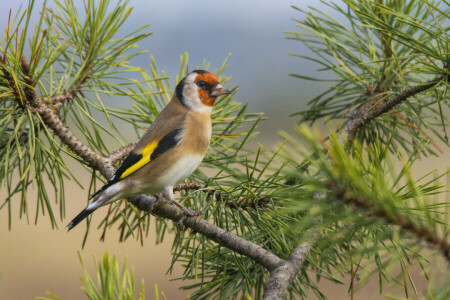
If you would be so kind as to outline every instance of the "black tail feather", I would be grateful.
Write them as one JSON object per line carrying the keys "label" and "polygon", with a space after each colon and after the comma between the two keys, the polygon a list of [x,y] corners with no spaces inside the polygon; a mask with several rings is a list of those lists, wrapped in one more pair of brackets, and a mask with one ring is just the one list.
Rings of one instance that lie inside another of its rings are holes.
{"label": "black tail feather", "polygon": [[92,209],[90,210],[85,209],[79,213],[67,226],[69,231],[77,225],[83,220],[87,217],[93,212],[96,210],[94,209]]}

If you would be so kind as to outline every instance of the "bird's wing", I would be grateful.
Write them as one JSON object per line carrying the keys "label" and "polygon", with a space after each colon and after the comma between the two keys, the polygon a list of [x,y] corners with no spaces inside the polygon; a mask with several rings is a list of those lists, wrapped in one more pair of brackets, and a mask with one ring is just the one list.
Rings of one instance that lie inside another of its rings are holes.
{"label": "bird's wing", "polygon": [[184,116],[179,114],[170,118],[162,117],[165,112],[163,111],[158,117],[133,150],[125,159],[121,165],[107,183],[90,197],[94,198],[109,187],[134,173],[170,149],[178,145],[182,140],[184,136],[183,126]]}
{"label": "bird's wing", "polygon": [[134,149],[126,158],[108,182],[90,198],[93,198],[112,185],[120,181],[134,173],[170,149],[178,145],[183,140],[183,130],[178,127],[168,133],[160,140],[155,139],[147,144],[146,146],[139,150]]}
{"label": "bird's wing", "polygon": [[116,180],[114,179],[120,180],[125,178],[132,174],[142,167],[155,159],[165,152],[179,144],[183,138],[183,133],[181,128],[175,128],[167,134],[160,140],[155,139],[149,143],[143,148],[137,152],[132,151],[128,157],[127,157],[111,179],[112,180]]}

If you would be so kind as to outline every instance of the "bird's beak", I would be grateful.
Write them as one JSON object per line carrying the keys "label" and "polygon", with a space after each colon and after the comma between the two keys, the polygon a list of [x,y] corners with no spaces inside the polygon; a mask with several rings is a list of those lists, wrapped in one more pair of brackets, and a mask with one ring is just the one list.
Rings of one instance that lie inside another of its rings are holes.
{"label": "bird's beak", "polygon": [[225,89],[222,85],[218,84],[214,86],[210,94],[210,96],[216,97],[219,96],[224,95],[231,94],[231,92]]}

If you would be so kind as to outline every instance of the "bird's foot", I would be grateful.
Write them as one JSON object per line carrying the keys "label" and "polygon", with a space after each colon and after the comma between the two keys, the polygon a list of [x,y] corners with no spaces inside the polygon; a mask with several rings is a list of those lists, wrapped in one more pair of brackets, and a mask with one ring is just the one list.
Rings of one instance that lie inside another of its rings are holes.
{"label": "bird's foot", "polygon": [[181,213],[181,217],[178,221],[178,227],[181,228],[183,227],[184,222],[187,217],[194,217],[199,216],[204,214],[203,211],[197,211],[191,210],[185,207],[181,204],[174,200],[172,200],[171,203],[175,205],[180,209]]}
{"label": "bird's foot", "polygon": [[167,202],[167,201],[164,197],[159,194],[154,194],[155,199],[155,201],[156,199],[155,204],[158,204],[165,201]]}
{"label": "bird's foot", "polygon": [[150,211],[151,211],[156,207],[165,203],[170,202],[164,198],[164,197],[159,194],[154,194],[155,201],[150,205]]}

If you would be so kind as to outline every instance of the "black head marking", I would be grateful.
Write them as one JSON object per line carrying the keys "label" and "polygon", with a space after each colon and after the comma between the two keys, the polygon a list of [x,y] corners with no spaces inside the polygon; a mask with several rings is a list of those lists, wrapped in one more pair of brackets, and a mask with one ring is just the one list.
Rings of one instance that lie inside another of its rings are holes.
{"label": "black head marking", "polygon": [[206,73],[208,73],[208,72],[204,70],[199,69],[197,70],[191,71],[196,73],[202,75]]}
{"label": "black head marking", "polygon": [[185,101],[183,94],[183,89],[185,78],[183,78],[178,84],[176,87],[175,91],[176,95],[183,105],[186,106]]}
{"label": "black head marking", "polygon": [[199,88],[203,90],[208,91],[208,94],[210,94],[213,88],[213,85],[210,84],[204,81],[197,81],[196,84]]}

